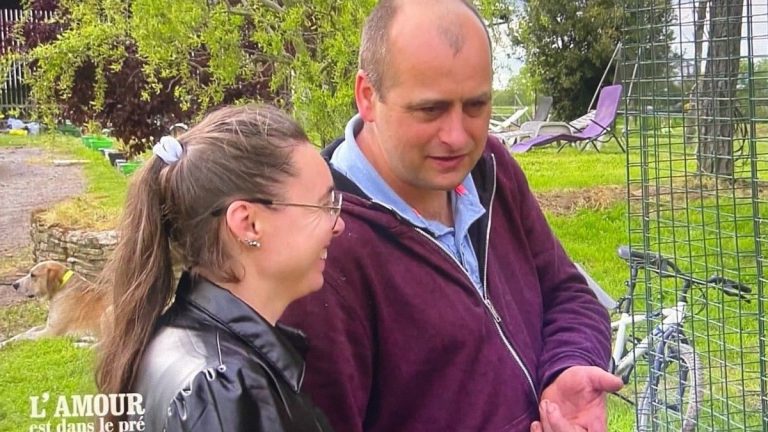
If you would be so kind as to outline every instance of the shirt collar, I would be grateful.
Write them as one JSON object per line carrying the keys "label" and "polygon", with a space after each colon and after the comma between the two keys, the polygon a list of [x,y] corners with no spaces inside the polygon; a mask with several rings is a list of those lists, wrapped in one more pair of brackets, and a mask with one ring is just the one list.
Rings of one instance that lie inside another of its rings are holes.
{"label": "shirt collar", "polygon": [[[345,126],[344,140],[332,155],[330,161],[332,166],[351,180],[367,195],[375,202],[392,210],[415,226],[428,230],[435,236],[440,236],[453,231],[454,227],[448,227],[438,222],[426,219],[417,212],[401,198],[392,189],[372,166],[360,149],[355,136],[362,130],[363,120],[358,113]],[[470,173],[456,189],[452,192],[451,196],[454,213],[454,224],[457,232],[466,232],[473,221],[484,214],[485,210],[480,202],[477,190]]]}

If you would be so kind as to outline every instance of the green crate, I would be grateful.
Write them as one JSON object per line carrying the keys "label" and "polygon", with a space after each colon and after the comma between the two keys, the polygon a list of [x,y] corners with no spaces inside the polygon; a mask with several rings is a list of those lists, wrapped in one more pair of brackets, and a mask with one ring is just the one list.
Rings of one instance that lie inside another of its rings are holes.
{"label": "green crate", "polygon": [[93,136],[87,135],[81,137],[83,142],[86,147],[94,150],[98,150],[106,148],[112,148],[114,142],[110,138],[102,136]]}
{"label": "green crate", "polygon": [[128,162],[118,162],[117,168],[121,173],[125,175],[129,175],[133,173],[141,166],[141,162],[137,161],[132,161]]}
{"label": "green crate", "polygon": [[90,148],[91,148],[91,141],[96,137],[88,135],[83,135],[82,137],[81,135],[81,140],[85,147]]}
{"label": "green crate", "polygon": [[90,148],[94,150],[98,150],[106,148],[112,148],[113,144],[112,139],[105,137],[93,137],[90,142]]}

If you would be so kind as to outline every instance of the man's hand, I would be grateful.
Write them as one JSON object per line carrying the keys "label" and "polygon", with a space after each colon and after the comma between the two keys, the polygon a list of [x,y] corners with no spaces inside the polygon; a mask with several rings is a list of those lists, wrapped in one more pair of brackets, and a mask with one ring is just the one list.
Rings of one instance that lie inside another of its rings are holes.
{"label": "man's hand", "polygon": [[606,408],[606,393],[618,391],[624,385],[621,379],[597,367],[575,366],[564,370],[543,392],[541,398],[540,410],[541,422],[534,422],[531,427],[531,432],[579,432],[583,431],[594,432],[605,432],[607,419]]}

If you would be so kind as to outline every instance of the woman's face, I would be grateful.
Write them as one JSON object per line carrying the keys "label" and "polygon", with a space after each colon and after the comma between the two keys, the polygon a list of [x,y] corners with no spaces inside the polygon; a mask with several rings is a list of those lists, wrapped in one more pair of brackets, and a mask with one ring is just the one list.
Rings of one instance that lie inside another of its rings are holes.
{"label": "woman's face", "polygon": [[326,163],[314,147],[308,144],[296,147],[291,154],[297,176],[288,179],[283,186],[283,193],[274,206],[269,206],[263,214],[263,227],[260,251],[257,255],[261,264],[261,273],[280,285],[279,290],[286,293],[292,300],[308,294],[321,288],[323,284],[323,273],[328,248],[333,237],[343,233],[344,223],[334,205],[338,205],[339,193],[334,191],[334,185],[330,171]]}

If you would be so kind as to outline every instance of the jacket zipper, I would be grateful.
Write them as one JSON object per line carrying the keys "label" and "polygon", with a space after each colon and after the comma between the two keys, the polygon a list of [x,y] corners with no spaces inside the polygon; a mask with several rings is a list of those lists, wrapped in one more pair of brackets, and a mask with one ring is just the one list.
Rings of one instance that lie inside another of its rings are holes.
{"label": "jacket zipper", "polygon": [[505,334],[501,326],[501,317],[496,311],[489,297],[487,280],[488,270],[488,254],[490,239],[490,234],[492,223],[492,206],[494,201],[497,186],[496,169],[496,164],[495,155],[491,154],[493,179],[493,184],[490,202],[488,209],[488,223],[486,235],[485,252],[484,258],[483,291],[484,302],[494,317],[497,330],[504,343],[523,371],[530,386],[535,399],[538,404],[539,400],[536,388],[531,377],[530,371],[527,368],[519,355],[512,345],[511,342]]}
{"label": "jacket zipper", "polygon": [[[490,313],[498,333],[504,344],[512,355],[518,365],[522,370],[530,386],[534,397],[538,404],[539,400],[537,392],[529,371],[505,334],[501,326],[502,319],[496,310],[488,295],[487,288],[487,278],[488,256],[489,243],[492,219],[492,214],[491,210],[496,191],[496,163],[494,155],[491,155],[493,164],[493,185],[490,203],[488,211],[489,215],[485,246],[484,275],[482,294],[478,293],[486,308]],[[427,233],[420,228],[416,227],[416,231],[432,242],[448,257],[456,264],[468,280],[473,291],[477,292],[469,274],[453,255],[446,250],[444,246]]]}

